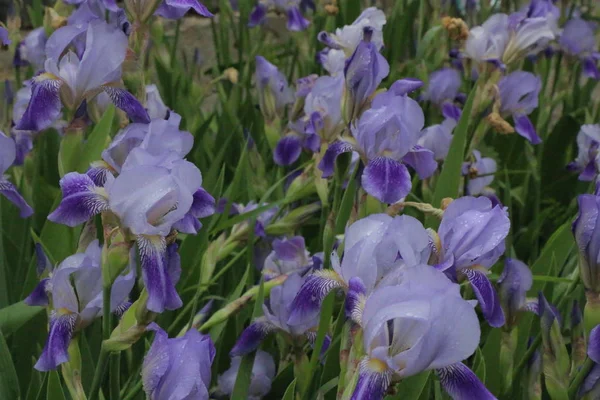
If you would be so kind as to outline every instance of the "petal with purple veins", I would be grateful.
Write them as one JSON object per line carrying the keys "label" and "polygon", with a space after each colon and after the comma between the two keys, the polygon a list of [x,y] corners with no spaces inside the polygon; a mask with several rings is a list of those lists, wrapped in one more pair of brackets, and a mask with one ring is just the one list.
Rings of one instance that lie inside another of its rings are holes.
{"label": "petal with purple veins", "polygon": [[314,318],[319,312],[323,301],[327,295],[333,290],[344,286],[339,275],[335,272],[331,270],[320,270],[307,277],[290,306],[291,311],[287,323],[290,325],[300,325]]}
{"label": "petal with purple veins", "polygon": [[43,130],[50,126],[59,116],[62,108],[62,104],[59,95],[59,90],[63,82],[50,74],[44,73],[32,79],[32,91],[31,98],[23,115],[15,128],[16,130],[33,131],[38,132]]}
{"label": "petal with purple veins", "polygon": [[299,157],[301,153],[302,149],[302,142],[299,136],[293,135],[288,135],[279,140],[274,151],[273,157],[276,164],[281,166],[285,166],[290,165],[296,161]]}
{"label": "petal with purple veins", "polygon": [[4,195],[10,202],[17,206],[20,211],[21,218],[27,218],[33,214],[33,209],[29,206],[25,200],[17,190],[17,189],[10,181],[3,179],[0,175],[0,194]]}
{"label": "petal with purple veins", "polygon": [[389,204],[394,203],[402,199],[410,192],[412,184],[410,175],[407,169],[402,163],[386,157],[377,157],[369,162],[363,172],[361,181],[362,185],[366,192],[382,202]]}
{"label": "petal with purple veins", "polygon": [[500,327],[504,325],[505,321],[505,317],[497,293],[486,275],[482,272],[472,268],[467,268],[462,271],[467,277],[472,287],[479,302],[480,306],[485,318],[492,327]]}
{"label": "petal with purple veins", "polygon": [[352,395],[351,400],[382,400],[384,397],[391,382],[392,373],[387,369],[382,369],[387,367],[384,362],[376,359],[372,360],[366,358],[360,362],[358,379]]}
{"label": "petal with purple veins", "polygon": [[322,177],[324,178],[328,178],[332,176],[335,170],[335,163],[338,156],[344,153],[353,151],[355,149],[351,143],[339,140],[330,144],[318,166],[319,169],[323,172]]}
{"label": "petal with purple veins", "polygon": [[54,369],[59,365],[69,360],[68,348],[75,326],[78,316],[77,314],[67,314],[63,315],[50,317],[49,332],[47,340],[41,355],[34,368],[40,371],[46,371]]}
{"label": "petal with purple veins", "polygon": [[148,113],[135,96],[124,89],[112,86],[102,86],[103,91],[108,95],[115,106],[124,111],[134,123],[150,123],[150,119]]}
{"label": "petal with purple veins", "polygon": [[102,188],[98,188],[88,175],[72,172],[65,175],[60,181],[60,186],[63,194],[63,198],[57,209],[52,212],[47,218],[51,221],[73,227],[86,221],[93,216],[101,212],[109,209],[108,202]]}
{"label": "petal with purple veins", "polygon": [[230,352],[230,357],[245,355],[257,349],[260,344],[266,337],[269,334],[276,328],[263,317],[260,317],[248,326],[242,333],[234,346]]}
{"label": "petal with purple veins", "polygon": [[496,399],[472,371],[462,363],[456,363],[444,368],[436,370],[443,388],[454,400],[470,400],[474,399],[483,400],[494,400]]}

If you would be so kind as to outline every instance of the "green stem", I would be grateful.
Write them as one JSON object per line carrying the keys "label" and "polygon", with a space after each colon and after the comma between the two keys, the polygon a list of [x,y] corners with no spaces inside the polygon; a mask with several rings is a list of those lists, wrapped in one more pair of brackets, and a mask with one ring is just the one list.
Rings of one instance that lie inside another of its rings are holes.
{"label": "green stem", "polygon": [[138,380],[136,384],[132,389],[123,399],[124,400],[130,400],[134,399],[142,388],[142,381],[140,380]]}
{"label": "green stem", "polygon": [[568,393],[570,399],[575,399],[579,388],[587,376],[594,365],[594,361],[593,361],[588,357],[585,361],[583,365],[573,380],[569,387]]}
{"label": "green stem", "polygon": [[102,327],[103,337],[104,340],[109,338],[111,333],[111,328],[112,316],[110,311],[110,307],[111,287],[109,286],[103,288],[103,323]]}
{"label": "green stem", "polygon": [[109,352],[102,345],[101,349],[98,362],[95,372],[91,387],[89,396],[89,400],[95,400],[98,398],[98,394],[100,389],[101,382],[108,362]]}
{"label": "green stem", "polygon": [[181,27],[181,23],[182,19],[178,19],[176,23],[174,43],[171,49],[170,58],[170,65],[172,69],[175,65],[175,61],[176,53],[177,50]]}
{"label": "green stem", "polygon": [[110,400],[120,400],[120,353],[114,353],[110,355],[110,363],[109,367],[110,373]]}

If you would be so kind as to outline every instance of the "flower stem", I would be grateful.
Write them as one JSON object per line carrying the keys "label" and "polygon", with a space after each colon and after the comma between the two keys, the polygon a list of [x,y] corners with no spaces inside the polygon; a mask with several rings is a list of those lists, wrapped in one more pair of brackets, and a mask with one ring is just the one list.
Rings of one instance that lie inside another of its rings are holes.
{"label": "flower stem", "polygon": [[181,18],[177,20],[176,25],[175,32],[175,36],[173,45],[171,49],[170,60],[170,64],[171,68],[173,68],[175,64],[175,60],[178,44],[180,33],[181,27],[181,23],[182,19]]}
{"label": "flower stem", "polygon": [[114,353],[110,355],[110,363],[109,367],[110,375],[110,400],[120,400],[120,353]]}
{"label": "flower stem", "polygon": [[[108,350],[102,345],[92,384],[90,391],[89,400],[94,400],[97,398],[107,365],[109,354]],[[109,285],[103,287],[103,317],[102,324],[103,340],[109,339],[111,332],[111,315],[110,308],[111,286]],[[112,395],[112,388],[111,393]]]}
{"label": "flower stem", "polygon": [[107,365],[109,353],[104,346],[102,346],[99,357],[91,387],[89,397],[88,395],[89,400],[95,400],[98,398],[98,394],[100,389],[101,382]]}
{"label": "flower stem", "polygon": [[579,388],[589,373],[595,363],[588,357],[580,369],[571,383],[568,390],[569,398],[572,399],[576,398],[577,393]]}

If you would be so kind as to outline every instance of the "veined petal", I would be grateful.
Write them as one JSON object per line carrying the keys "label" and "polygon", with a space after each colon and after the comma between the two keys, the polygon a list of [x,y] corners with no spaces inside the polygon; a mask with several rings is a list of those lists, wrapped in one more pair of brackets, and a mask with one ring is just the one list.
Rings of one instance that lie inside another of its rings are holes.
{"label": "veined petal", "polygon": [[431,150],[418,145],[417,145],[402,158],[403,162],[407,164],[415,170],[421,179],[425,179],[431,176],[437,169],[438,165],[435,159],[434,154]]}
{"label": "veined petal", "polygon": [[362,174],[362,185],[365,191],[382,202],[390,204],[398,201],[407,195],[410,191],[412,185],[410,175],[407,169],[402,163],[386,157],[377,157],[369,162]]}
{"label": "veined petal", "polygon": [[324,178],[328,178],[332,176],[335,170],[335,164],[336,160],[339,155],[344,153],[353,151],[354,149],[353,144],[343,141],[339,140],[330,144],[318,166],[319,169],[323,172],[322,177]]}
{"label": "veined petal", "polygon": [[589,336],[587,353],[589,358],[593,360],[596,363],[600,363],[600,325],[598,325],[592,329]]}
{"label": "veined petal", "polygon": [[[155,236],[138,235],[136,241],[139,249],[143,280],[149,296],[147,308],[151,311],[161,313],[166,309],[173,310],[181,307],[182,302],[175,288],[175,283],[179,277],[178,266],[171,263],[171,259],[168,255],[165,237]],[[171,254],[171,256],[176,256],[176,254]]]}
{"label": "veined petal", "polygon": [[472,371],[462,363],[458,363],[436,370],[443,388],[454,400],[491,400],[496,399]]}
{"label": "veined petal", "polygon": [[344,286],[340,276],[335,271],[329,270],[320,270],[307,277],[305,281],[292,302],[290,308],[291,312],[287,322],[290,325],[299,325],[313,318],[320,310],[321,305],[324,299],[330,291]]}
{"label": "veined petal", "polygon": [[366,358],[361,361],[359,368],[359,375],[358,380],[352,395],[351,400],[379,400],[383,399],[391,382],[391,373],[387,368],[387,364],[381,360],[375,359],[370,359]]}
{"label": "veined petal", "polygon": [[46,371],[54,369],[61,364],[69,360],[68,347],[74,330],[78,315],[73,313],[51,317],[48,337],[44,348],[41,355],[34,368],[40,371]]}
{"label": "veined petal", "polygon": [[102,86],[102,88],[108,95],[115,106],[124,111],[134,123],[143,123],[147,124],[151,122],[147,111],[141,104],[136,97],[124,89],[112,86]]}
{"label": "veined petal", "polygon": [[514,114],[513,118],[515,125],[515,131],[521,136],[527,139],[530,143],[534,144],[538,144],[542,142],[541,138],[537,134],[535,128],[530,120],[527,115],[521,114]]}
{"label": "veined petal", "polygon": [[3,179],[0,175],[0,193],[6,197],[9,201],[19,208],[21,218],[27,218],[33,214],[33,210],[27,203],[17,190],[17,189],[10,181]]}
{"label": "veined petal", "polygon": [[102,161],[97,161],[90,164],[92,165],[90,167],[85,173],[90,177],[96,186],[100,187],[104,187],[109,174],[112,174],[110,167],[106,162]]}
{"label": "veined petal", "polygon": [[284,166],[290,165],[296,161],[300,156],[302,149],[302,142],[299,136],[293,135],[289,135],[280,139],[277,144],[273,155],[274,161],[277,165]]}
{"label": "veined petal", "polygon": [[27,107],[23,115],[15,128],[17,130],[40,132],[50,126],[60,114],[62,108],[62,104],[59,95],[59,90],[63,82],[50,74],[44,73],[32,79],[32,91],[31,98]]}
{"label": "veined petal", "polygon": [[60,181],[60,186],[63,194],[63,198],[57,209],[52,212],[48,217],[49,220],[58,223],[73,227],[86,221],[93,216],[101,212],[109,209],[108,200],[102,189],[97,187],[88,175],[72,172],[65,175]]}
{"label": "veined petal", "polygon": [[270,333],[275,330],[275,326],[268,322],[266,318],[260,317],[248,326],[242,333],[234,346],[230,352],[230,356],[232,357],[245,355],[257,349],[260,344],[266,337]]}
{"label": "veined petal", "polygon": [[365,304],[366,296],[366,288],[362,280],[358,277],[352,277],[349,282],[349,286],[345,301],[345,310],[346,316],[350,318],[355,322],[359,324],[362,318],[362,312],[364,308]]}
{"label": "veined petal", "polygon": [[49,278],[43,278],[38,284],[27,298],[24,300],[25,304],[32,306],[47,306],[49,303],[48,299],[47,290],[49,282]]}
{"label": "veined petal", "polygon": [[484,316],[490,325],[494,327],[500,327],[504,325],[505,321],[505,317],[496,291],[487,277],[483,272],[470,268],[465,268],[463,271],[471,284],[479,303]]}

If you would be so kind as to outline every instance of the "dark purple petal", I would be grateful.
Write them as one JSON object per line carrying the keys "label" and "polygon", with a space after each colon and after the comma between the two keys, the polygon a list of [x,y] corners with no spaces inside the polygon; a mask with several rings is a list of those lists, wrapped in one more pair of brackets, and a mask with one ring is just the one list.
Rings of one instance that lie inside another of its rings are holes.
{"label": "dark purple petal", "polygon": [[20,211],[21,218],[27,218],[33,214],[33,210],[27,203],[17,190],[17,189],[10,181],[3,179],[0,175],[0,194],[4,195],[10,202],[17,206]]}
{"label": "dark purple petal", "polygon": [[482,311],[485,318],[492,327],[500,327],[504,325],[505,321],[505,317],[496,291],[487,277],[483,272],[470,268],[463,269],[463,271],[471,284],[477,298]]}
{"label": "dark purple petal", "polygon": [[357,277],[352,277],[349,282],[349,286],[345,301],[345,313],[347,317],[353,320],[358,323],[360,323],[360,316],[362,315],[362,311],[364,307],[364,303],[366,298],[366,288],[361,278]]}
{"label": "dark purple petal", "polygon": [[248,326],[242,333],[234,346],[230,352],[230,356],[232,357],[245,355],[257,349],[260,344],[266,337],[269,334],[275,329],[273,325],[268,322],[263,318],[259,318]]}
{"label": "dark purple petal", "polygon": [[49,278],[43,278],[34,289],[30,295],[24,300],[25,304],[32,306],[46,306],[49,304],[47,292],[49,282]]}
{"label": "dark purple petal", "polygon": [[46,271],[52,271],[52,266],[50,261],[46,255],[41,244],[36,242],[35,246],[36,262],[36,271],[38,276],[40,276]]}
{"label": "dark purple petal", "polygon": [[137,99],[137,98],[126,90],[121,88],[110,86],[102,86],[104,92],[108,94],[111,100],[115,105],[117,107],[125,112],[134,123],[150,123],[150,118],[147,111]]}
{"label": "dark purple petal", "polygon": [[436,370],[443,388],[454,400],[489,400],[496,399],[472,371],[462,363],[456,363],[444,368]]}
{"label": "dark purple petal", "polygon": [[394,203],[402,199],[410,192],[412,184],[410,175],[407,169],[402,163],[386,157],[377,157],[368,163],[362,175],[362,185],[366,192],[382,202],[389,204]]}
{"label": "dark purple petal", "polygon": [[526,293],[531,288],[533,281],[532,275],[528,266],[517,259],[507,258],[505,261],[505,266],[503,272],[498,281],[501,299],[509,324],[514,324],[516,321],[516,316],[518,312],[522,311],[526,304]]}
{"label": "dark purple petal", "polygon": [[588,344],[587,355],[591,359],[596,363],[600,363],[600,325],[598,325],[592,329],[589,336],[588,340]]}
{"label": "dark purple petal", "polygon": [[261,3],[258,3],[257,5],[252,11],[249,17],[248,27],[254,27],[261,24],[265,22],[267,11],[267,6]]}
{"label": "dark purple petal", "polygon": [[[387,370],[381,371],[376,371],[370,368],[369,364],[373,362],[365,358],[360,364],[359,368],[359,376],[351,398],[351,400],[380,400],[384,398],[391,381],[391,372]],[[384,362],[379,360],[374,360],[375,363],[381,364]]]}
{"label": "dark purple petal", "polygon": [[318,166],[319,169],[323,172],[322,177],[327,178],[331,177],[334,173],[335,169],[335,163],[338,156],[343,153],[350,152],[354,150],[353,146],[349,143],[344,141],[336,141],[330,144]]}
{"label": "dark purple petal", "polygon": [[301,153],[302,149],[302,142],[299,136],[293,135],[289,135],[280,139],[275,148],[273,156],[274,160],[277,165],[284,166],[290,165],[296,161],[299,157]]}
{"label": "dark purple petal", "polygon": [[205,17],[211,17],[214,15],[208,10],[209,9],[197,0],[164,0],[164,4],[169,8],[173,8],[181,10],[186,12],[192,9],[198,14]]}
{"label": "dark purple petal", "polygon": [[415,170],[419,176],[420,179],[425,179],[433,175],[433,173],[437,170],[438,164],[432,151],[426,148],[417,145],[403,157],[402,161],[407,164]]}
{"label": "dark purple petal", "polygon": [[86,172],[86,176],[87,175],[91,178],[95,185],[99,187],[103,187],[106,182],[108,174],[111,174],[111,172],[107,165],[103,162],[100,162],[99,165],[94,166],[93,162],[92,165]]}
{"label": "dark purple petal", "polygon": [[291,31],[301,31],[306,29],[309,25],[309,21],[304,18],[301,13],[298,7],[290,7],[287,11],[287,29]]}
{"label": "dark purple petal", "polygon": [[174,224],[173,223],[173,228],[181,232],[194,235],[198,233],[198,232],[203,226],[201,222],[195,217],[188,212],[183,218]]}
{"label": "dark purple petal", "polygon": [[41,355],[34,368],[40,371],[46,371],[54,369],[60,364],[69,361],[68,348],[75,326],[78,316],[77,314],[67,314],[59,316],[53,316],[50,321],[48,337],[44,348]]}
{"label": "dark purple petal", "polygon": [[139,249],[143,280],[148,294],[148,303],[147,308],[151,311],[159,313],[166,309],[173,310],[181,307],[182,302],[175,288],[175,283],[179,276],[176,264],[172,270],[171,265],[172,257],[167,257],[166,241],[164,237],[154,236],[145,236],[139,235],[137,239],[138,250]]}
{"label": "dark purple petal", "polygon": [[93,216],[101,212],[109,209],[108,201],[106,197],[100,193],[101,188],[97,187],[88,175],[72,172],[65,175],[60,181],[60,186],[63,194],[63,198],[57,209],[52,212],[47,218],[51,221],[72,227],[76,226],[86,221]]}
{"label": "dark purple petal", "polygon": [[457,121],[459,120],[462,113],[461,109],[457,106],[454,104],[449,102],[445,102],[442,106],[442,113],[445,118],[453,119],[453,120]]}
{"label": "dark purple petal", "polygon": [[319,135],[317,134],[307,134],[304,139],[303,143],[303,147],[315,153],[320,151],[321,139]]}
{"label": "dark purple petal", "polygon": [[597,67],[597,61],[592,57],[585,57],[582,61],[583,71],[584,75],[591,78],[596,80],[600,80],[600,72]]}
{"label": "dark purple petal", "polygon": [[515,125],[515,131],[521,136],[527,139],[531,143],[535,145],[541,143],[541,138],[537,134],[535,128],[530,120],[526,115],[520,114],[514,114],[513,118]]}
{"label": "dark purple petal", "polygon": [[200,218],[204,218],[213,215],[215,212],[215,200],[213,196],[208,193],[204,188],[199,188],[193,195],[193,202],[190,211],[195,217]]}
{"label": "dark purple petal", "polygon": [[291,311],[287,323],[290,325],[300,325],[313,318],[320,312],[321,305],[327,294],[336,288],[342,287],[342,284],[338,278],[337,274],[331,270],[323,270],[315,272],[313,275],[308,276],[289,307]]}
{"label": "dark purple petal", "polygon": [[9,33],[7,29],[1,26],[0,27],[0,44],[7,46],[11,44],[11,41],[9,37]]}
{"label": "dark purple petal", "polygon": [[424,83],[420,80],[415,78],[406,78],[395,81],[391,86],[387,92],[392,92],[395,96],[399,96],[408,94],[422,87]]}
{"label": "dark purple petal", "polygon": [[50,126],[59,116],[62,108],[62,106],[59,95],[59,90],[62,83],[60,80],[48,78],[43,74],[32,80],[32,94],[28,105],[23,115],[15,128],[16,130],[33,131],[38,132],[43,130]]}

